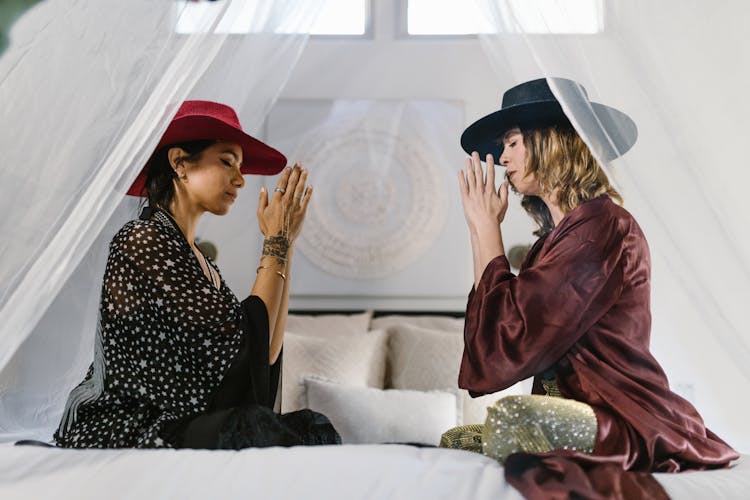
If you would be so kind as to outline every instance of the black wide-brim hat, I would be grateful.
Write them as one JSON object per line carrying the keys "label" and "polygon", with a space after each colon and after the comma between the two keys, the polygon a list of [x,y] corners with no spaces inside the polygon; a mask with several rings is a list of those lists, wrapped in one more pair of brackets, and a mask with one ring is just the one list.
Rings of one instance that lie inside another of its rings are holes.
{"label": "black wide-brim hat", "polygon": [[[573,127],[549,86],[548,79],[544,78],[523,83],[510,89],[503,94],[501,109],[478,120],[465,129],[461,137],[461,146],[469,154],[476,150],[483,159],[488,154],[492,154],[497,164],[504,149],[502,138],[506,131],[519,126],[522,130],[530,130],[559,125]],[[588,114],[579,122],[582,128],[579,132],[588,141],[589,145],[602,160],[609,161],[622,155],[634,145],[638,135],[636,125],[628,115],[614,108],[588,100],[588,94],[583,86],[572,80],[561,78],[549,78],[555,83],[556,87],[576,109]]]}

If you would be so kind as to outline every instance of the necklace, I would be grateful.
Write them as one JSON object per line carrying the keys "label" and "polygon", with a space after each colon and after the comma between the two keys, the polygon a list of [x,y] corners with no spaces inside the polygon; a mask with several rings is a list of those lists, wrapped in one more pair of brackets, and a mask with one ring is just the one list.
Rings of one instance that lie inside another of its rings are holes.
{"label": "necklace", "polygon": [[209,275],[211,283],[215,288],[219,288],[217,280],[211,265],[208,261],[207,258],[203,252],[196,248],[202,257]]}
{"label": "necklace", "polygon": [[203,263],[206,267],[206,271],[208,271],[208,277],[211,281],[211,283],[215,288],[219,289],[219,281],[216,275],[219,274],[208,261],[208,259],[204,253],[196,246],[190,245],[194,253],[198,259],[203,261]]}

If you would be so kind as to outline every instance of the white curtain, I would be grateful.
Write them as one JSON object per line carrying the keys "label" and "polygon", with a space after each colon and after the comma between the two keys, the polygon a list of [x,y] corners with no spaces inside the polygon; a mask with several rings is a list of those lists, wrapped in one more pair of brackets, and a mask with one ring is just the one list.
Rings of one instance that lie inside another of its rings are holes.
{"label": "white curtain", "polygon": [[[642,0],[587,2],[579,0],[477,0],[497,30],[482,37],[482,44],[504,87],[497,92],[539,77],[568,77],[583,85],[592,101],[608,104],[628,114],[637,124],[639,136],[634,148],[605,168],[624,198],[625,208],[635,215],[647,236],[652,254],[652,349],[669,375],[674,390],[692,400],[713,430],[739,449],[750,450],[750,440],[745,421],[750,405],[742,393],[750,382],[750,318],[746,312],[750,299],[750,232],[745,198],[750,179],[745,148],[750,110],[750,68],[745,61],[750,49],[745,23],[750,17],[750,4],[739,0],[714,2],[667,0],[655,2]],[[596,151],[601,126],[589,106],[581,104],[583,95],[571,95],[547,80],[577,130]],[[560,27],[580,24],[582,3],[601,7],[600,31],[588,34],[553,35]]]}
{"label": "white curtain", "polygon": [[0,175],[3,238],[0,248],[0,442],[23,438],[50,439],[70,389],[80,380],[92,358],[95,325],[101,282],[110,238],[124,222],[137,216],[138,200],[125,194],[182,101],[187,98],[216,100],[235,106],[247,131],[255,133],[287,79],[302,50],[317,12],[314,3],[306,0],[224,0],[200,3],[157,0],[99,1],[45,0],[21,17],[11,31],[9,48],[0,57],[0,149],[3,153]]}
{"label": "white curtain", "polygon": [[[256,134],[300,55],[320,4],[310,0],[229,0],[190,2],[155,0],[44,0],[15,23],[8,48],[0,57],[0,152],[0,209],[3,238],[0,242],[0,442],[26,437],[49,439],[69,391],[81,378],[92,357],[96,312],[109,239],[125,221],[136,216],[138,200],[123,195],[184,98],[212,99],[233,105],[247,131]],[[712,429],[740,450],[750,450],[744,418],[750,408],[742,392],[750,381],[750,320],[745,312],[750,296],[750,239],[743,192],[750,183],[743,147],[750,107],[750,70],[744,60],[750,49],[745,23],[750,17],[750,5],[740,0],[705,2],[685,0],[590,2],[603,6],[601,31],[584,35],[543,34],[577,18],[582,0],[475,0],[499,31],[482,37],[482,44],[497,75],[497,108],[503,91],[526,80],[551,76],[571,78],[583,84],[590,98],[626,112],[638,125],[639,137],[634,148],[605,167],[647,235],[653,257],[652,348],[668,374],[675,390],[693,401]],[[234,231],[233,248],[223,248],[220,263],[257,253],[254,206],[261,179],[250,180],[232,212],[220,224],[246,224],[254,229]],[[576,96],[558,95],[575,126],[590,143],[597,124],[586,106],[578,106]],[[379,73],[384,85],[401,85],[397,74]],[[352,80],[370,73],[351,71]],[[347,82],[340,82],[344,98]]]}

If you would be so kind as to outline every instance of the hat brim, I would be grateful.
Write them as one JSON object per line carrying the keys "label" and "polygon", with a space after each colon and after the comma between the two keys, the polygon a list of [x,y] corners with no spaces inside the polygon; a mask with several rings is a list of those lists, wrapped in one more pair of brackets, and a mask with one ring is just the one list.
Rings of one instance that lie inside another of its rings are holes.
{"label": "hat brim", "polygon": [[[461,146],[469,154],[476,150],[482,158],[491,153],[497,165],[504,148],[502,138],[503,134],[513,128],[532,129],[558,125],[572,126],[570,122],[557,101],[539,101],[508,107],[492,113],[478,120],[465,129],[461,137]],[[583,136],[590,141],[590,145],[603,161],[610,161],[624,154],[635,144],[637,137],[637,127],[630,117],[617,109],[591,101],[589,109],[596,115],[591,120],[583,120]]]}
{"label": "hat brim", "polygon": [[243,162],[240,169],[243,174],[274,175],[278,173],[286,166],[287,160],[285,156],[274,148],[221,120],[208,116],[187,116],[173,120],[157,146],[154,152],[126,194],[136,196],[145,196],[145,185],[146,175],[154,160],[157,152],[166,146],[186,142],[201,140],[215,140],[221,142],[230,142],[238,144],[243,152]]}

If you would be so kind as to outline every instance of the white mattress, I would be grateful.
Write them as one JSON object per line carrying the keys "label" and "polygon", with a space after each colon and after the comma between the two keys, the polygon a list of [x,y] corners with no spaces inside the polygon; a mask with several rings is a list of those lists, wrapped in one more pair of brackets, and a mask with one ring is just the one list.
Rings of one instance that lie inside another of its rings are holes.
{"label": "white mattress", "polygon": [[746,500],[750,498],[750,455],[743,455],[738,461],[732,464],[729,468],[709,471],[692,471],[676,474],[654,474],[655,478],[660,482],[670,497],[675,500]]}
{"label": "white mattress", "polygon": [[[0,446],[0,496],[3,500],[49,498],[99,499],[104,498],[162,499],[249,498],[280,499],[473,499],[499,499],[520,500],[521,496],[504,481],[502,468],[495,462],[478,454],[456,450],[428,449],[391,445],[342,446],[253,449],[240,451],[148,450],[65,450],[25,446]],[[747,457],[736,466],[728,470],[656,476],[675,500],[702,498],[746,499],[750,490],[750,465]]]}

